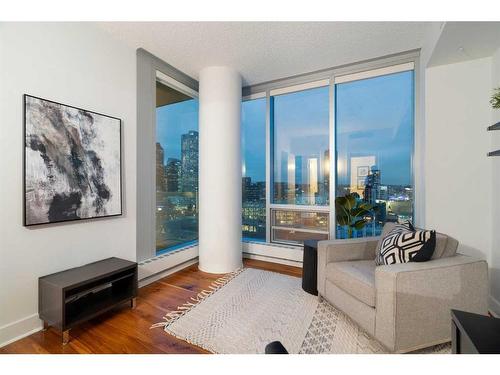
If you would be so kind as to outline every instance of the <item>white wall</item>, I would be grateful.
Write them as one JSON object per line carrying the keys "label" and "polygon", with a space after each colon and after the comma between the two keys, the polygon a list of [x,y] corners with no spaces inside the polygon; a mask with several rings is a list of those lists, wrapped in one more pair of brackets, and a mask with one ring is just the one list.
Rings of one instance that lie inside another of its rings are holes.
{"label": "white wall", "polygon": [[459,251],[486,259],[491,265],[492,255],[492,233],[494,227],[491,220],[493,212],[492,207],[493,190],[492,183],[492,159],[485,156],[491,147],[490,134],[485,130],[491,121],[491,112],[489,101],[491,90],[491,58],[485,58],[460,63],[428,68],[426,72],[426,96],[425,177],[426,198],[425,211],[427,228],[432,228],[455,237],[461,242]]}
{"label": "white wall", "polygon": [[[135,246],[136,110],[136,58],[134,49],[123,45],[90,24],[32,24],[0,24],[0,149],[2,154],[0,164],[0,345],[18,335],[40,327],[37,317],[37,277],[112,256],[135,260],[136,254]],[[121,118],[123,142],[122,154],[124,213],[122,217],[29,228],[22,227],[22,165],[23,145],[22,96],[25,92],[30,94]]]}
{"label": "white wall", "polygon": [[[493,227],[492,236],[492,254],[490,264],[491,303],[490,304],[497,314],[500,315],[500,230],[498,230],[500,223],[500,157],[495,157],[492,161],[492,165],[493,183],[492,187],[493,191],[492,204],[493,213],[492,218]],[[500,87],[500,49],[498,49],[492,58],[492,88]],[[491,141],[491,150],[496,150],[500,149],[500,131],[494,131],[490,133]],[[500,121],[500,109],[492,109],[492,124]]]}
{"label": "white wall", "polygon": [[417,87],[415,107],[415,145],[413,165],[414,169],[415,200],[414,205],[414,220],[416,225],[422,227],[426,227],[425,218],[426,220],[425,204],[426,200],[425,189],[425,150],[426,128],[425,107],[426,103],[425,99],[426,85],[426,68],[442,32],[445,22],[431,23],[425,32],[420,53],[419,62],[416,67],[418,83],[416,82]]}

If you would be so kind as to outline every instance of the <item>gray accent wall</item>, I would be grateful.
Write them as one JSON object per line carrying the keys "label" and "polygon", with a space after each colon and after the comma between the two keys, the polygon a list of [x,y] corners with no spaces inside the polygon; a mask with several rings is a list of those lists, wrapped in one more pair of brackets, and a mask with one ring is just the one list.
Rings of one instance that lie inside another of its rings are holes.
{"label": "gray accent wall", "polygon": [[141,261],[155,256],[155,231],[156,193],[155,170],[156,116],[156,75],[159,71],[192,89],[198,92],[198,82],[140,47],[136,52],[137,56],[137,215],[136,234],[137,260]]}

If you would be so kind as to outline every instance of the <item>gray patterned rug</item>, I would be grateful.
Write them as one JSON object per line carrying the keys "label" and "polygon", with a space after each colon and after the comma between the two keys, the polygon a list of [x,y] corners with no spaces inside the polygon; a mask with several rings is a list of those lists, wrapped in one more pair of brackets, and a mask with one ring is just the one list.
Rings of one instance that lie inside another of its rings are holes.
{"label": "gray patterned rug", "polygon": [[[263,353],[266,345],[273,341],[280,340],[290,353],[318,354],[337,353],[347,354],[362,353],[385,353],[383,346],[365,332],[347,316],[326,302],[318,302],[318,298],[303,291],[300,278],[246,267],[215,282],[210,290],[202,292],[196,298],[164,316],[165,322],[155,324],[153,327],[163,327],[167,333],[214,353],[240,354]],[[444,344],[422,350],[417,353],[450,353],[450,344]]]}

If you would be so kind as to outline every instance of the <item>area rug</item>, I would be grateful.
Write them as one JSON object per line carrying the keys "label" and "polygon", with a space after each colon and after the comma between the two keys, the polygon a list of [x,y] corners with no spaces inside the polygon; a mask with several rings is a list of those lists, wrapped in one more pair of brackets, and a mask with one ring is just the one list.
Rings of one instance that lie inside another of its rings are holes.
{"label": "area rug", "polygon": [[[156,324],[152,327],[163,327],[167,333],[214,353],[239,354],[247,354],[263,353],[267,344],[273,341],[280,340],[290,353],[318,354],[337,353],[342,354],[369,353],[385,353],[383,346],[365,332],[346,315],[329,304],[325,301],[319,302],[317,297],[302,291],[300,278],[252,268],[245,268],[217,280],[208,291],[204,291],[191,301],[166,315],[163,322]],[[422,350],[417,353],[450,353],[450,344],[444,344]]]}

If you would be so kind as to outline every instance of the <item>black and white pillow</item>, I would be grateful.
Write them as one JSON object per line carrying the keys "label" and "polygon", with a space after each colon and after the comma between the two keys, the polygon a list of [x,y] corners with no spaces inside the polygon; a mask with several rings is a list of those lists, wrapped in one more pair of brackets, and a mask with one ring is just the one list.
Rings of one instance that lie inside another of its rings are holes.
{"label": "black and white pillow", "polygon": [[416,262],[422,262],[430,260],[434,252],[436,241],[436,235],[434,231],[415,229],[410,222],[401,224],[397,224],[382,240],[379,247],[375,261],[377,265],[387,265],[399,263]]}

